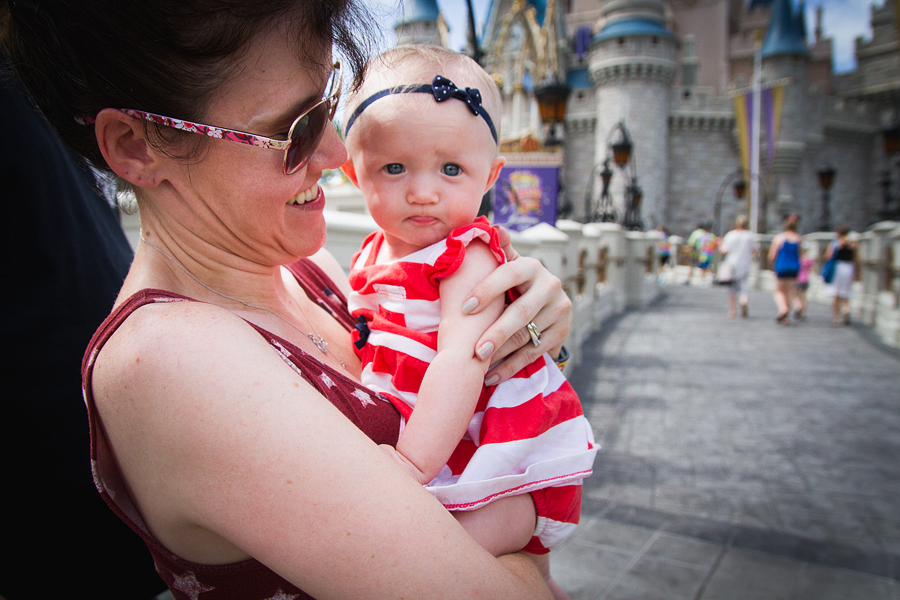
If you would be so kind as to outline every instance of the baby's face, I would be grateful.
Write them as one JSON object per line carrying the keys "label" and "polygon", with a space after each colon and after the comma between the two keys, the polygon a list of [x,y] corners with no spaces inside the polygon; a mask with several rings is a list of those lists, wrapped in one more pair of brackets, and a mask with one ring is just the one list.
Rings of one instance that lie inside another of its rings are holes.
{"label": "baby's face", "polygon": [[385,233],[385,239],[395,256],[402,256],[442,240],[454,229],[472,222],[477,215],[482,197],[492,183],[504,161],[496,157],[496,144],[484,119],[471,113],[464,102],[453,99],[438,103],[428,93],[387,95],[368,106],[353,127],[348,145],[359,186],[364,195],[370,213]]}

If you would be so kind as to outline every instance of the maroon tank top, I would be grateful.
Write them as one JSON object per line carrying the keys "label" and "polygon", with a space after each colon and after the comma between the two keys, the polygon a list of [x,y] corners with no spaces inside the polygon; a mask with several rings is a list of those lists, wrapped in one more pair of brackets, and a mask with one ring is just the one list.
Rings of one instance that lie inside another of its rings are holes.
{"label": "maroon tank top", "polygon": [[[202,565],[185,560],[169,551],[153,537],[129,494],[110,448],[92,397],[92,372],[97,356],[104,345],[121,324],[138,308],[153,303],[196,301],[190,298],[161,290],[146,289],[135,294],[114,310],[95,333],[87,349],[82,366],[82,386],[88,413],[91,436],[91,464],[95,483],[102,497],[116,514],[143,538],[153,557],[157,570],[177,600],[262,600],[272,598],[302,600],[312,598],[253,558],[225,565]],[[400,429],[400,415],[393,406],[348,377],[324,364],[286,340],[249,322],[285,360],[286,366],[298,372],[365,434],[378,444],[396,445]],[[302,259],[287,267],[311,298],[325,308],[348,330],[355,322],[347,310],[346,299],[329,277],[310,260]]]}

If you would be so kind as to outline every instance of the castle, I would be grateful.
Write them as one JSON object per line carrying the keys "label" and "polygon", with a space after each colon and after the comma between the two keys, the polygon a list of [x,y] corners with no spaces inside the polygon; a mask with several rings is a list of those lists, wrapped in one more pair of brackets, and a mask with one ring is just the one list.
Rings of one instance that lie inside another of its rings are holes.
{"label": "castle", "polygon": [[[784,215],[799,214],[802,233],[842,223],[859,230],[900,211],[900,153],[889,154],[883,147],[884,133],[900,126],[900,44],[895,0],[871,9],[872,40],[856,39],[856,70],[839,76],[832,73],[832,41],[822,36],[820,8],[812,32],[809,36],[804,8],[784,0],[492,0],[479,45],[481,62],[502,87],[505,111],[500,130],[507,150],[546,158],[546,164],[559,165],[559,204],[567,217],[584,221],[602,188],[597,177],[623,127],[633,145],[629,176],[614,166],[608,192],[619,220],[628,208],[628,183],[639,185],[641,223],[646,230],[661,224],[681,236],[716,216],[715,229],[727,230],[737,214],[757,212],[759,232],[777,230]],[[733,100],[750,89],[757,72],[763,89],[782,88],[777,140],[762,127],[758,137],[761,158],[757,169],[746,169],[742,158],[741,114]],[[403,17],[395,26],[398,42],[446,43],[446,30],[434,0],[405,0]],[[541,122],[533,90],[550,80],[566,84],[571,91],[559,133],[561,144],[534,148],[548,137],[548,127]],[[756,186],[758,202],[736,201],[731,185],[747,179],[746,190]],[[833,170],[833,186],[823,189],[819,173]],[[476,51],[470,36],[470,55]]]}

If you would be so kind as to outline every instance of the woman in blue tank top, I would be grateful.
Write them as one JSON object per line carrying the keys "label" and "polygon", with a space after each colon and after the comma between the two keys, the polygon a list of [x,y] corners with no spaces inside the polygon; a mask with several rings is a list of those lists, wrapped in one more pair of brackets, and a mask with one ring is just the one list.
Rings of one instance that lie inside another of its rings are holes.
{"label": "woman in blue tank top", "polygon": [[802,239],[797,232],[797,219],[790,217],[784,222],[784,231],[773,238],[768,257],[776,276],[776,284],[774,294],[774,300],[778,311],[777,322],[781,324],[788,324],[790,308],[794,301],[793,297],[795,293],[797,275],[800,269],[800,246]]}

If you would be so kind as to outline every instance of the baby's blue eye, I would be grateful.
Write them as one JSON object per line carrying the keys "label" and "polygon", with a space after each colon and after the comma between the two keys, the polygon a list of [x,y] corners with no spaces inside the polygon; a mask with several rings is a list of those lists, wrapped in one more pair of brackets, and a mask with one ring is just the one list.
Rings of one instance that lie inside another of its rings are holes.
{"label": "baby's blue eye", "polygon": [[442,167],[442,173],[449,176],[456,176],[461,173],[461,169],[459,165],[453,164],[447,164]]}
{"label": "baby's blue eye", "polygon": [[388,174],[395,175],[402,173],[404,169],[403,165],[399,163],[391,163],[383,167]]}

